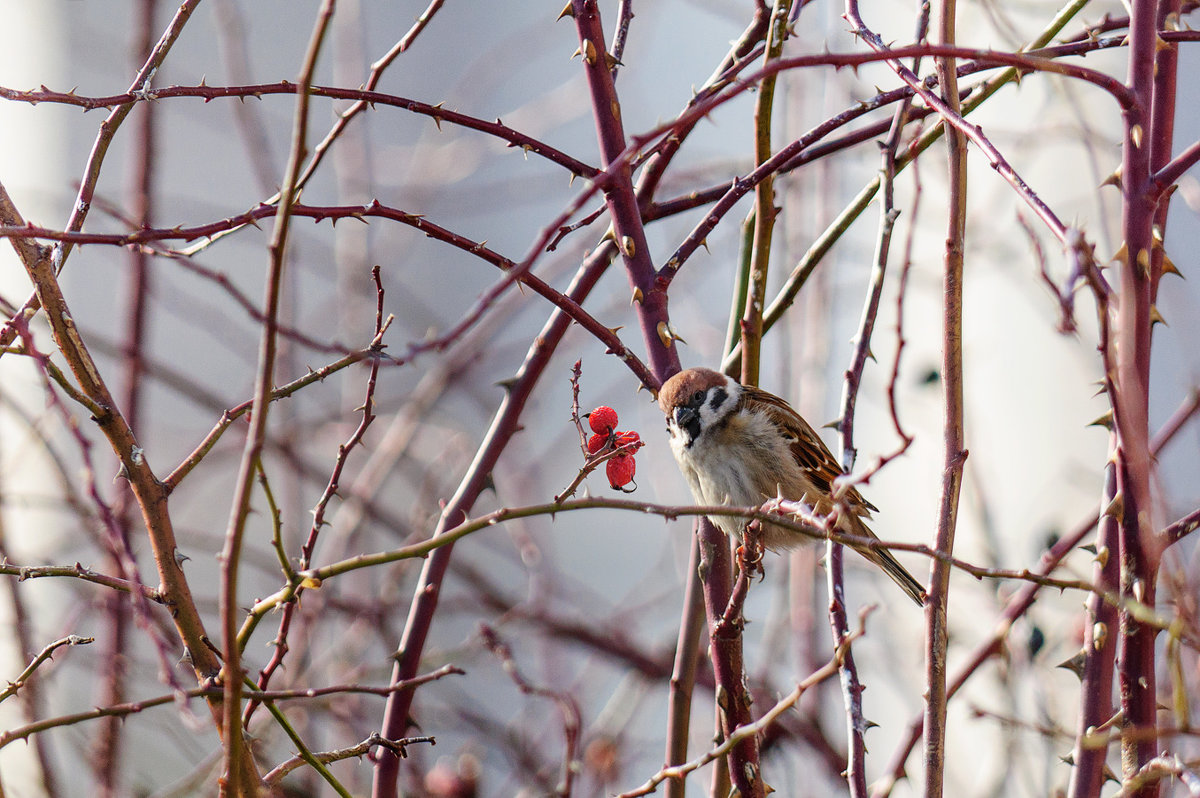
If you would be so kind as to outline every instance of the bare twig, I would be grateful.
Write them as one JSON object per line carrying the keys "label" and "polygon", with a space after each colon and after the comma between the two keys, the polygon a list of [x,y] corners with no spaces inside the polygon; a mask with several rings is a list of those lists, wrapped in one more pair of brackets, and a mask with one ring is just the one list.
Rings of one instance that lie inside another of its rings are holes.
{"label": "bare twig", "polygon": [[69,635],[48,645],[40,651],[16,679],[8,681],[6,686],[0,690],[0,703],[16,694],[28,681],[39,667],[51,658],[56,650],[65,646],[87,645],[94,642],[94,638],[75,635]]}
{"label": "bare twig", "polygon": [[[717,746],[700,757],[683,764],[662,769],[648,780],[644,785],[634,790],[622,793],[616,798],[633,798],[650,794],[664,781],[682,781],[691,773],[712,762],[727,755],[737,745],[758,735],[784,713],[796,705],[805,692],[836,674],[843,649],[838,649],[833,658],[825,665],[800,682],[794,690],[775,704],[753,723],[739,728]],[[864,634],[863,623],[865,619],[865,613],[860,618],[859,629],[845,639],[845,644],[849,644]]]}
{"label": "bare twig", "polygon": [[289,158],[286,166],[269,249],[270,258],[265,287],[264,308],[265,323],[262,330],[251,420],[233,494],[230,517],[221,554],[220,612],[221,616],[224,689],[223,724],[228,736],[225,747],[224,776],[233,795],[249,798],[257,794],[258,780],[252,761],[242,746],[241,703],[244,676],[238,639],[238,614],[237,589],[243,537],[248,516],[255,475],[260,466],[273,390],[277,347],[276,329],[291,218],[291,206],[296,196],[298,175],[307,147],[310,96],[307,90],[336,4],[335,0],[324,0],[319,10],[297,82],[301,88],[297,96]]}
{"label": "bare twig", "polygon": [[[106,154],[118,130],[137,102],[153,99],[153,93],[148,87],[201,0],[184,0],[132,82],[124,101],[118,103],[101,125],[92,146],[80,185],[66,229],[70,231],[81,231],[89,211]],[[70,244],[63,243],[53,254],[54,273],[61,271],[71,250]],[[42,298],[35,292],[14,317],[45,307]],[[0,332],[0,346],[7,346],[16,338],[16,330],[9,323]],[[0,215],[0,223],[7,225],[14,223],[6,212]],[[21,259],[28,264],[30,260],[24,253]]]}
{"label": "bare twig", "polygon": [[[296,576],[296,570],[306,570],[310,565],[320,531],[325,524],[325,514],[330,501],[338,493],[342,474],[349,455],[361,443],[368,428],[375,418],[375,393],[380,361],[373,358],[367,380],[364,401],[360,408],[362,416],[359,423],[346,442],[338,447],[335,463],[324,491],[313,510],[313,521],[307,538],[302,546],[297,566],[293,569],[289,561],[285,566],[285,575],[295,588],[294,598],[283,607],[277,634],[272,643],[272,658],[261,670],[256,686],[260,690],[266,689],[274,672],[282,665],[288,651],[288,631],[298,606],[300,594],[305,582]],[[372,276],[376,289],[377,301],[373,345],[380,345],[393,317],[384,318],[384,292],[380,277],[380,270],[377,266],[372,269]],[[239,646],[244,650],[254,626],[248,625],[238,634]],[[242,724],[248,727],[256,705],[250,701],[243,712]]]}
{"label": "bare twig", "polygon": [[[362,757],[369,754],[373,748],[383,747],[403,758],[407,755],[407,746],[426,743],[432,745],[436,743],[435,738],[428,736],[407,737],[394,740],[388,740],[373,732],[368,738],[353,746],[326,752],[313,752],[312,757],[324,764],[328,764],[346,759]],[[305,765],[307,761],[304,757],[295,756],[278,765],[263,776],[264,784],[275,785],[290,773]]]}
{"label": "bare twig", "polygon": [[[126,717],[153,708],[175,703],[179,697],[176,693],[172,693],[144,700],[106,707],[95,708],[87,711],[51,718],[0,732],[0,748],[47,730],[69,726],[100,718],[111,717]],[[322,688],[309,688],[293,690],[260,691],[246,690],[245,697],[261,701],[310,700],[319,697],[348,694],[364,694],[385,697],[401,690],[409,690],[450,675],[460,675],[464,673],[461,669],[448,665],[437,670],[410,680],[383,687],[370,687],[358,685],[345,685]],[[220,697],[223,693],[222,686],[213,684],[188,690],[184,693],[186,698],[209,697]]]}
{"label": "bare twig", "polygon": [[[963,472],[966,457],[963,350],[963,276],[966,229],[967,182],[967,130],[957,127],[946,131],[949,195],[943,290],[942,371],[944,398],[944,443],[942,485],[935,542],[937,552],[953,553]],[[925,623],[925,712],[924,735],[925,759],[925,795],[929,798],[941,798],[944,784],[947,701],[947,662],[949,587],[950,568],[943,562],[931,563]],[[941,112],[947,123],[962,116],[954,58],[934,57],[941,87],[941,98],[926,93],[923,98]],[[948,0],[939,6],[934,38],[941,44],[953,45],[956,34],[956,1]],[[858,31],[877,49],[883,44],[861,24],[855,0],[849,0],[850,16]],[[896,68],[898,61],[888,63],[908,83],[904,67]],[[1040,209],[1040,202],[1027,191],[1023,197]],[[1018,177],[1014,182],[1020,190],[1025,184]]]}
{"label": "bare twig", "polygon": [[[172,607],[172,620],[185,647],[198,680],[203,683],[216,677],[220,667],[218,660],[206,644],[207,634],[176,555],[178,550],[171,518],[167,506],[168,491],[151,469],[144,452],[97,367],[79,332],[64,297],[48,252],[27,242],[13,242],[35,287],[39,303],[45,310],[55,342],[82,391],[101,413],[94,418],[120,462],[123,474],[129,481],[140,508],[154,554],[163,600]],[[21,217],[4,187],[0,184],[0,220],[7,224],[18,223]],[[220,724],[221,702],[209,696],[209,707]],[[17,335],[25,320],[21,317],[10,327]]]}

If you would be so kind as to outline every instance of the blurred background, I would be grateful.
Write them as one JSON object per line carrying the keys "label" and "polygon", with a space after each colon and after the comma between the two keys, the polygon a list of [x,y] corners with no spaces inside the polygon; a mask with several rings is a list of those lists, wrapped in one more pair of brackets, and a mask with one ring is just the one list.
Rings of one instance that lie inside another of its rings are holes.
{"label": "blurred background", "polygon": [[[522,693],[479,634],[484,623],[506,641],[525,680],[576,701],[580,717],[575,795],[607,795],[640,785],[662,765],[668,684],[686,576],[690,523],[600,509],[513,521],[478,533],[458,544],[421,670],[449,663],[467,670],[418,690],[411,733],[436,736],[437,747],[413,746],[401,769],[406,795],[551,795],[562,777],[566,741],[559,701]],[[1060,282],[1067,272],[1059,246],[973,148],[964,311],[968,457],[956,555],[986,567],[1022,569],[1098,508],[1109,436],[1091,421],[1105,412],[1092,301],[1081,293],[1075,335],[1058,332],[1058,306],[1040,279],[1040,259]],[[136,395],[135,431],[156,474],[174,470],[229,409],[252,398],[270,220],[209,241],[166,241],[140,260],[127,248],[87,244],[74,249],[61,278],[78,326],[117,396]],[[425,539],[468,468],[504,392],[553,308],[531,291],[512,289],[449,345],[379,371],[375,423],[349,460],[313,557],[316,566]],[[560,165],[477,131],[378,104],[349,123],[302,194],[307,206],[381,204],[421,216],[519,262],[584,186]],[[935,149],[896,180],[899,221],[857,416],[858,471],[899,447],[887,396],[898,343],[899,272],[909,265],[895,406],[913,445],[861,488],[879,510],[874,528],[885,540],[932,543],[941,476],[940,307],[946,195],[943,158]],[[380,265],[391,355],[452,328],[502,275],[477,257],[392,221],[295,221],[286,275],[280,385],[370,343],[376,299],[369,270]],[[218,222],[273,198],[287,160],[295,98],[285,93],[242,98],[165,97],[135,108],[108,150],[84,230],[93,233]],[[595,132],[573,26],[555,2],[448,3],[381,76],[376,90],[496,121],[598,167]],[[1067,784],[1079,681],[1058,666],[1081,647],[1083,594],[1048,590],[1009,633],[1004,647],[950,704],[948,795],[1049,795]],[[8,562],[106,567],[108,556],[71,417],[89,441],[95,491],[111,507],[128,501],[113,455],[79,407],[52,401],[34,364],[11,354],[0,359],[0,529]],[[0,678],[11,679],[49,642],[72,633],[97,639],[91,646],[61,650],[0,713],[2,727],[171,692],[161,662],[181,656],[169,622],[158,616],[116,632],[121,601],[76,579],[4,581]],[[581,409],[607,403],[644,439],[633,499],[689,504],[663,435],[661,413],[630,371],[576,325],[558,348],[473,514],[551,500],[584,464],[571,414],[570,365],[582,359]],[[212,795],[221,751],[199,703],[148,709],[114,725],[101,720],[69,725],[0,749],[5,795]],[[1110,259],[1119,245],[1118,190],[1101,185],[1120,162],[1118,107],[1098,89],[1036,74],[1003,89],[973,117],[1036,192]],[[0,0],[10,43],[0,50],[0,87],[105,96],[123,93],[178,6],[129,0]],[[835,418],[875,251],[878,206],[873,204],[835,245],[764,345],[763,387],[791,400],[817,428]],[[405,561],[347,573],[304,595],[274,688],[387,683],[420,565]],[[748,0],[637,3],[617,81],[626,132],[641,133],[673,119],[718,66],[754,11]],[[319,4],[312,0],[208,0],[191,17],[151,86],[237,86],[295,79]],[[298,552],[339,449],[360,421],[368,367],[358,363],[273,406],[266,467],[281,515],[285,550]],[[880,779],[922,703],[921,615],[879,573],[848,557],[850,609],[877,604],[855,653],[866,690],[868,780]],[[748,602],[747,665],[759,712],[832,656],[819,549],[769,557]],[[106,110],[8,98],[0,103],[0,178],[29,222],[61,230],[69,215]],[[772,286],[779,287],[817,237],[881,168],[874,138],[780,175]],[[215,628],[220,551],[246,426],[236,423],[172,495],[171,510],[194,593]],[[749,197],[721,221],[672,285],[671,312],[685,366],[719,364]],[[844,712],[833,680],[792,711],[764,746],[764,775],[782,796],[825,795],[843,790]],[[356,89],[426,7],[420,2],[340,1],[314,82]],[[1200,387],[1200,316],[1195,281],[1167,277],[1161,289],[1150,395],[1153,432]],[[753,92],[720,106],[687,140],[655,198],[661,201],[719,186],[753,168]],[[776,147],[898,82],[887,68],[789,70],[780,77]],[[313,751],[351,746],[379,728],[384,702],[373,696],[291,704],[292,720]],[[1015,50],[1049,24],[1057,5],[1036,0],[960,8],[962,45]],[[991,634],[1015,582],[955,575],[950,626],[951,669]],[[1158,456],[1156,522],[1168,523],[1200,504],[1200,427],[1192,422]],[[281,588],[266,505],[256,494],[239,591],[245,607]],[[810,2],[800,13],[787,54],[856,50],[838,4]],[[1188,277],[1200,247],[1200,185],[1192,173],[1174,196],[1166,252]],[[626,279],[615,263],[584,306],[643,355]],[[602,216],[538,257],[532,271],[562,291],[608,227]],[[1190,605],[1195,599],[1194,548],[1188,540],[1168,554],[1161,603]],[[707,205],[647,225],[656,266],[662,264],[709,210]],[[862,11],[887,42],[912,40],[912,4],[880,1]],[[1178,93],[1177,150],[1200,137],[1200,102],[1185,78]],[[0,298],[19,308],[31,286],[8,246],[0,252]],[[268,770],[295,750],[262,711],[252,725]],[[252,676],[270,659],[279,614],[265,617],[244,655]],[[698,687],[691,752],[711,745],[712,691]],[[313,98],[310,143],[319,142],[350,103]],[[355,795],[369,791],[371,764],[355,758],[333,769]],[[1124,7],[1097,2],[1066,25],[1064,39]],[[140,522],[132,512],[130,538],[146,583],[156,582]],[[1084,65],[1124,77],[1124,50],[1089,54]],[[303,768],[285,782],[297,794],[327,794],[324,783]],[[1090,579],[1091,555],[1076,551],[1063,575]],[[920,794],[919,764],[913,761],[894,795]],[[1196,50],[1182,47],[1180,75],[1200,74]],[[599,472],[584,483],[589,493],[615,497]],[[928,570],[921,556],[900,555],[922,579]],[[44,352],[54,345],[38,320],[32,328]],[[617,4],[600,5],[610,36]]]}

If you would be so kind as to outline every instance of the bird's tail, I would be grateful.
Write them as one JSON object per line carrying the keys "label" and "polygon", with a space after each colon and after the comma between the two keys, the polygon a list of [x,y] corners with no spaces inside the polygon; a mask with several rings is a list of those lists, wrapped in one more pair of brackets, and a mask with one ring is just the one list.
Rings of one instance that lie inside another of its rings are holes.
{"label": "bird's tail", "polygon": [[[925,589],[895,557],[889,550],[883,548],[853,547],[865,558],[879,567],[910,597],[919,605],[923,605],[926,598]],[[850,533],[861,537],[878,538],[859,518],[855,517],[851,526]]]}

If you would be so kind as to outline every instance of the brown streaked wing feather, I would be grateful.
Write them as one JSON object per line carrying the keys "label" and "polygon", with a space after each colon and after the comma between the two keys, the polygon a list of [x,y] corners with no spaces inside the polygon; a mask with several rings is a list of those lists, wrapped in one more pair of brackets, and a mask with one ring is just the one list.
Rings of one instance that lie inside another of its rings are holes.
{"label": "brown streaked wing feather", "polygon": [[[744,386],[743,403],[753,403],[759,406],[775,424],[794,440],[790,447],[796,461],[806,472],[814,485],[828,493],[832,492],[832,482],[844,473],[837,461],[813,428],[783,399],[755,387]],[[871,511],[877,511],[876,507],[862,497],[858,490],[852,487],[846,492],[846,499],[851,506],[859,506]]]}

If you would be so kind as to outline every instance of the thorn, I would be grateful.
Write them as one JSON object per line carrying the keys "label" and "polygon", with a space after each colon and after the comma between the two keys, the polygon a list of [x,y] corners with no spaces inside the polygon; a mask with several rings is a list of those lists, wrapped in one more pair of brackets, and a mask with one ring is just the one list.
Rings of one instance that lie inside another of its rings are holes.
{"label": "thorn", "polygon": [[674,339],[672,332],[666,321],[660,321],[657,326],[656,330],[660,340],[664,348],[670,348]]}
{"label": "thorn", "polygon": [[564,18],[575,18],[572,2],[568,0],[564,8],[556,18],[556,22]]}
{"label": "thorn", "polygon": [[1088,424],[1087,426],[1101,426],[1111,430],[1113,429],[1114,415],[1113,411],[1111,408]]}
{"label": "thorn", "polygon": [[1119,165],[1100,185],[1101,187],[1109,185],[1122,189],[1122,177],[1123,165]]}
{"label": "thorn", "polygon": [[1076,675],[1082,681],[1083,670],[1086,659],[1086,655],[1085,651],[1081,650],[1075,654],[1075,655],[1056,666],[1056,667],[1068,670]]}
{"label": "thorn", "polygon": [[1125,243],[1124,242],[1113,256],[1111,261],[1117,262],[1123,265],[1128,262],[1128,251]]}
{"label": "thorn", "polygon": [[644,295],[642,291],[639,287],[635,287],[632,295],[630,304],[633,305],[641,304],[644,300]]}
{"label": "thorn", "polygon": [[1150,319],[1151,325],[1158,323],[1168,326],[1158,309],[1156,305],[1151,305],[1150,312]]}
{"label": "thorn", "polygon": [[1104,515],[1119,519],[1123,514],[1124,509],[1123,502],[1123,495],[1119,490],[1102,513]]}
{"label": "thorn", "polygon": [[1143,137],[1143,128],[1139,125],[1133,125],[1129,131],[1129,135],[1134,147],[1140,149],[1142,145]]}

